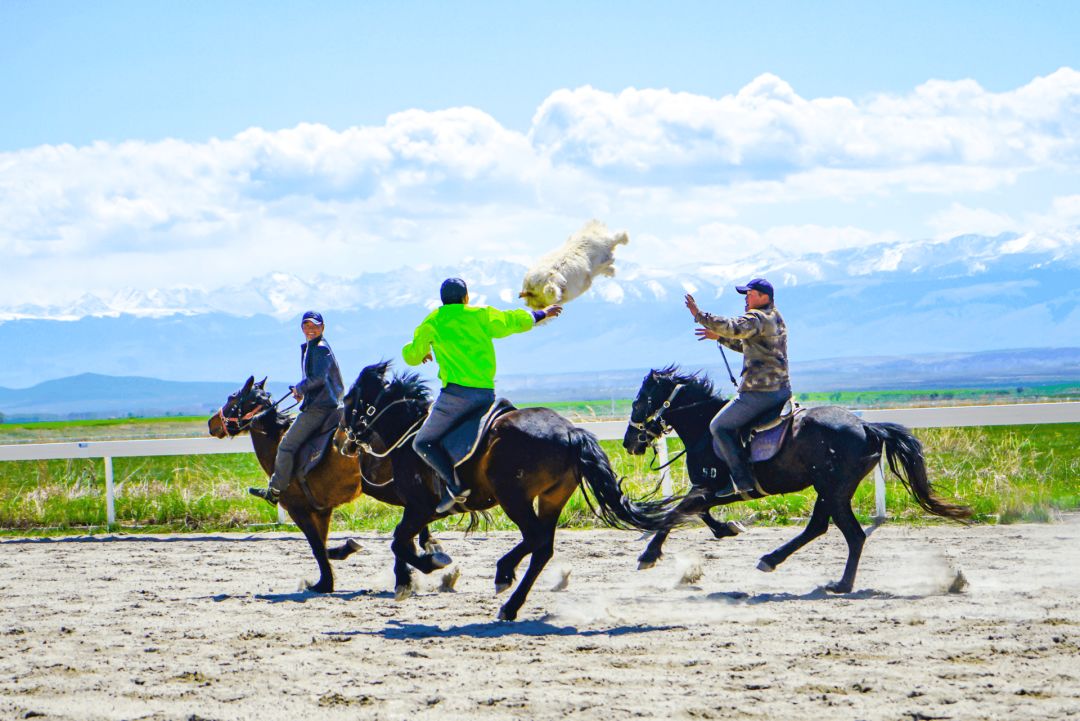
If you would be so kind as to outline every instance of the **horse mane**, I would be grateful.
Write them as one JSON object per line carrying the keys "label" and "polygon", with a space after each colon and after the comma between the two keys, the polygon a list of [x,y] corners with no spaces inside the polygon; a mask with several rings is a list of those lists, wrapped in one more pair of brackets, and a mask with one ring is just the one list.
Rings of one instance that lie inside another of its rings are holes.
{"label": "horse mane", "polygon": [[417,372],[406,372],[401,374],[396,375],[391,382],[389,387],[400,393],[401,397],[405,399],[420,401],[424,404],[431,404],[431,392],[426,383]]}
{"label": "horse mane", "polygon": [[703,371],[685,372],[676,364],[672,364],[664,368],[653,371],[658,376],[664,376],[676,383],[693,386],[697,388],[707,396],[722,399],[722,395],[716,390],[713,382]]}

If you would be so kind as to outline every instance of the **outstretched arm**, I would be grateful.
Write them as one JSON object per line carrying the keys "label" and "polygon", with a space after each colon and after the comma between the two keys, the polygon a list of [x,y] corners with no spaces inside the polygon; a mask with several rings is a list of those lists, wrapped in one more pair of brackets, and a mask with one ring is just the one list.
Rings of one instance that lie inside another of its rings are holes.
{"label": "outstretched arm", "polygon": [[492,338],[501,338],[512,334],[524,332],[531,329],[536,321],[532,312],[521,309],[502,311],[488,306],[485,327]]}

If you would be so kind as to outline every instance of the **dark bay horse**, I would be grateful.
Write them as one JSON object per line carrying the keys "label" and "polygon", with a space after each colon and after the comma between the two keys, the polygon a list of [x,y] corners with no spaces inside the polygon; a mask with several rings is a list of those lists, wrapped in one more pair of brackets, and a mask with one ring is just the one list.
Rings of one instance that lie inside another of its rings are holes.
{"label": "dark bay horse", "polygon": [[[327,538],[333,508],[349,502],[364,494],[393,505],[404,505],[404,498],[399,494],[393,481],[391,464],[366,454],[356,458],[347,458],[331,449],[307,477],[311,498],[304,493],[298,481],[291,482],[279,501],[308,540],[320,571],[320,579],[309,589],[323,594],[334,591],[334,579],[329,560],[343,560],[360,548],[352,538],[338,547],[327,548]],[[250,376],[241,389],[229,396],[220,410],[208,419],[209,434],[219,438],[249,432],[258,461],[268,476],[272,474],[279,442],[292,421],[291,417],[277,411],[271,395],[265,388],[266,379],[257,383]],[[434,553],[440,553],[441,549],[431,537],[426,526],[420,530],[420,543]],[[339,430],[335,445],[345,438]]]}
{"label": "dark bay horse", "polygon": [[[842,578],[825,586],[829,592],[846,593],[852,590],[866,535],[852,511],[851,500],[860,481],[877,465],[884,450],[890,468],[925,511],[945,518],[962,521],[971,517],[972,509],[940,499],[928,479],[921,444],[905,427],[891,423],[868,423],[838,407],[816,407],[796,415],[790,437],[774,458],[753,465],[753,472],[764,494],[753,492],[752,497],[790,493],[813,486],[818,495],[807,527],[795,538],[761,558],[757,568],[770,573],[799,548],[826,532],[831,519],[839,527],[848,545],[848,557]],[[668,529],[707,516],[710,508],[742,500],[739,496],[717,500],[711,497],[714,484],[727,480],[728,469],[712,450],[708,423],[726,402],[716,393],[710,380],[699,375],[681,373],[673,366],[647,374],[633,403],[631,419],[622,444],[631,455],[641,455],[649,445],[673,429],[686,446],[686,462],[693,489],[688,495],[669,500],[677,503],[638,561],[643,569],[658,561]],[[707,519],[717,538],[734,533],[718,533],[715,519]]]}
{"label": "dark bay horse", "polygon": [[[506,590],[515,582],[517,565],[528,555],[532,555],[527,571],[497,616],[502,620],[514,620],[539,574],[553,555],[555,530],[561,511],[579,485],[590,508],[609,526],[634,528],[647,521],[647,513],[624,496],[608,460],[595,437],[548,408],[528,408],[510,412],[498,417],[472,457],[458,468],[459,479],[472,490],[465,503],[465,510],[477,514],[499,505],[522,532],[522,540],[497,562],[495,581],[496,593]],[[412,435],[426,416],[431,402],[430,390],[414,372],[387,378],[389,361],[364,368],[346,396],[343,424],[349,429],[344,449],[367,446],[367,452],[389,453],[400,490],[407,498],[402,519],[394,534],[396,590],[402,598],[411,586],[409,566],[415,554],[412,539],[423,526],[435,518],[439,494],[433,470],[412,450]]]}

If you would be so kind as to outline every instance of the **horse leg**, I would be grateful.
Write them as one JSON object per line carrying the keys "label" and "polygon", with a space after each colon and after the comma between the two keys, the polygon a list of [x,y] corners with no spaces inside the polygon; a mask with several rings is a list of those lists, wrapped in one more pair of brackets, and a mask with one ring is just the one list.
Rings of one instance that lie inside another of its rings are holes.
{"label": "horse leg", "polygon": [[813,508],[811,517],[805,529],[797,536],[780,547],[762,557],[759,561],[757,568],[765,572],[771,572],[791,555],[811,541],[825,533],[828,528],[829,516],[825,498],[819,495]]}
{"label": "horse leg", "polygon": [[531,555],[529,566],[517,587],[500,610],[498,616],[499,620],[512,621],[516,619],[518,613],[535,581],[553,555],[554,537],[559,515],[563,507],[577,485],[576,477],[572,477],[550,494],[540,497],[538,506],[539,517],[528,504],[525,509],[515,508],[513,513],[503,504],[507,514],[520,528]]}
{"label": "horse leg", "polygon": [[662,556],[662,546],[670,532],[668,529],[655,533],[644,551],[638,558],[638,570],[645,570],[653,567]]}
{"label": "horse leg", "polygon": [[843,499],[836,499],[834,503],[833,520],[844,536],[848,546],[848,556],[843,575],[840,581],[830,583],[825,586],[826,591],[837,593],[851,593],[866,537],[865,532],[854,515],[850,505],[850,497]]}
{"label": "horse leg", "polygon": [[[662,530],[655,534],[644,551],[638,558],[638,570],[651,569],[662,556],[662,547],[671,530]],[[707,518],[712,520],[708,513],[709,509],[707,503],[700,494],[692,494],[683,499],[672,512],[672,515],[696,513],[702,516],[703,520]],[[726,535],[736,535],[742,530],[727,533]],[[715,536],[718,531],[710,524]],[[728,525],[715,522],[726,527]]]}
{"label": "horse leg", "polygon": [[445,553],[439,541],[432,536],[427,525],[425,525],[419,532],[418,540],[420,547],[430,554]]}
{"label": "horse leg", "polygon": [[516,578],[516,568],[527,553],[530,547],[527,539],[523,532],[523,540],[513,547],[509,552],[499,559],[496,566],[495,589],[497,595],[510,588]]}
{"label": "horse leg", "polygon": [[736,520],[728,521],[721,521],[712,517],[708,511],[702,512],[702,519],[705,524],[712,532],[714,538],[719,539],[736,536],[742,533],[746,532],[747,528],[740,522]]}
{"label": "horse leg", "polygon": [[326,539],[329,527],[330,511],[319,512],[309,509],[299,509],[287,508],[288,513],[304,534],[308,541],[320,571],[320,577],[317,583],[308,587],[312,591],[319,593],[331,593],[334,589],[334,583],[333,572],[329,562],[326,546]]}
{"label": "horse leg", "polygon": [[409,597],[412,591],[412,579],[409,565],[426,574],[447,566],[453,561],[445,553],[432,553],[418,554],[414,540],[415,536],[426,526],[426,518],[420,518],[417,513],[407,506],[399,523],[394,531],[391,549],[395,557],[395,600],[402,601]]}
{"label": "horse leg", "polygon": [[342,544],[338,546],[327,548],[327,556],[332,560],[342,560],[346,559],[354,553],[361,550],[361,545],[355,539],[349,538]]}

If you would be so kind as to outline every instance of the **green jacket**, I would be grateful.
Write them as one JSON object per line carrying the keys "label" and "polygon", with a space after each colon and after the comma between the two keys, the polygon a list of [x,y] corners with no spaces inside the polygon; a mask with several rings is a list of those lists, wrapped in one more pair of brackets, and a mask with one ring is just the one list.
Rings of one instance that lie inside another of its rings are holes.
{"label": "green jacket", "polygon": [[413,341],[402,348],[403,359],[410,365],[419,365],[429,350],[433,350],[439,369],[438,375],[444,387],[450,383],[473,388],[494,388],[496,364],[493,339],[531,330],[535,322],[532,314],[524,309],[503,311],[487,306],[471,306],[460,304],[447,304],[438,308],[428,315],[415,330]]}

